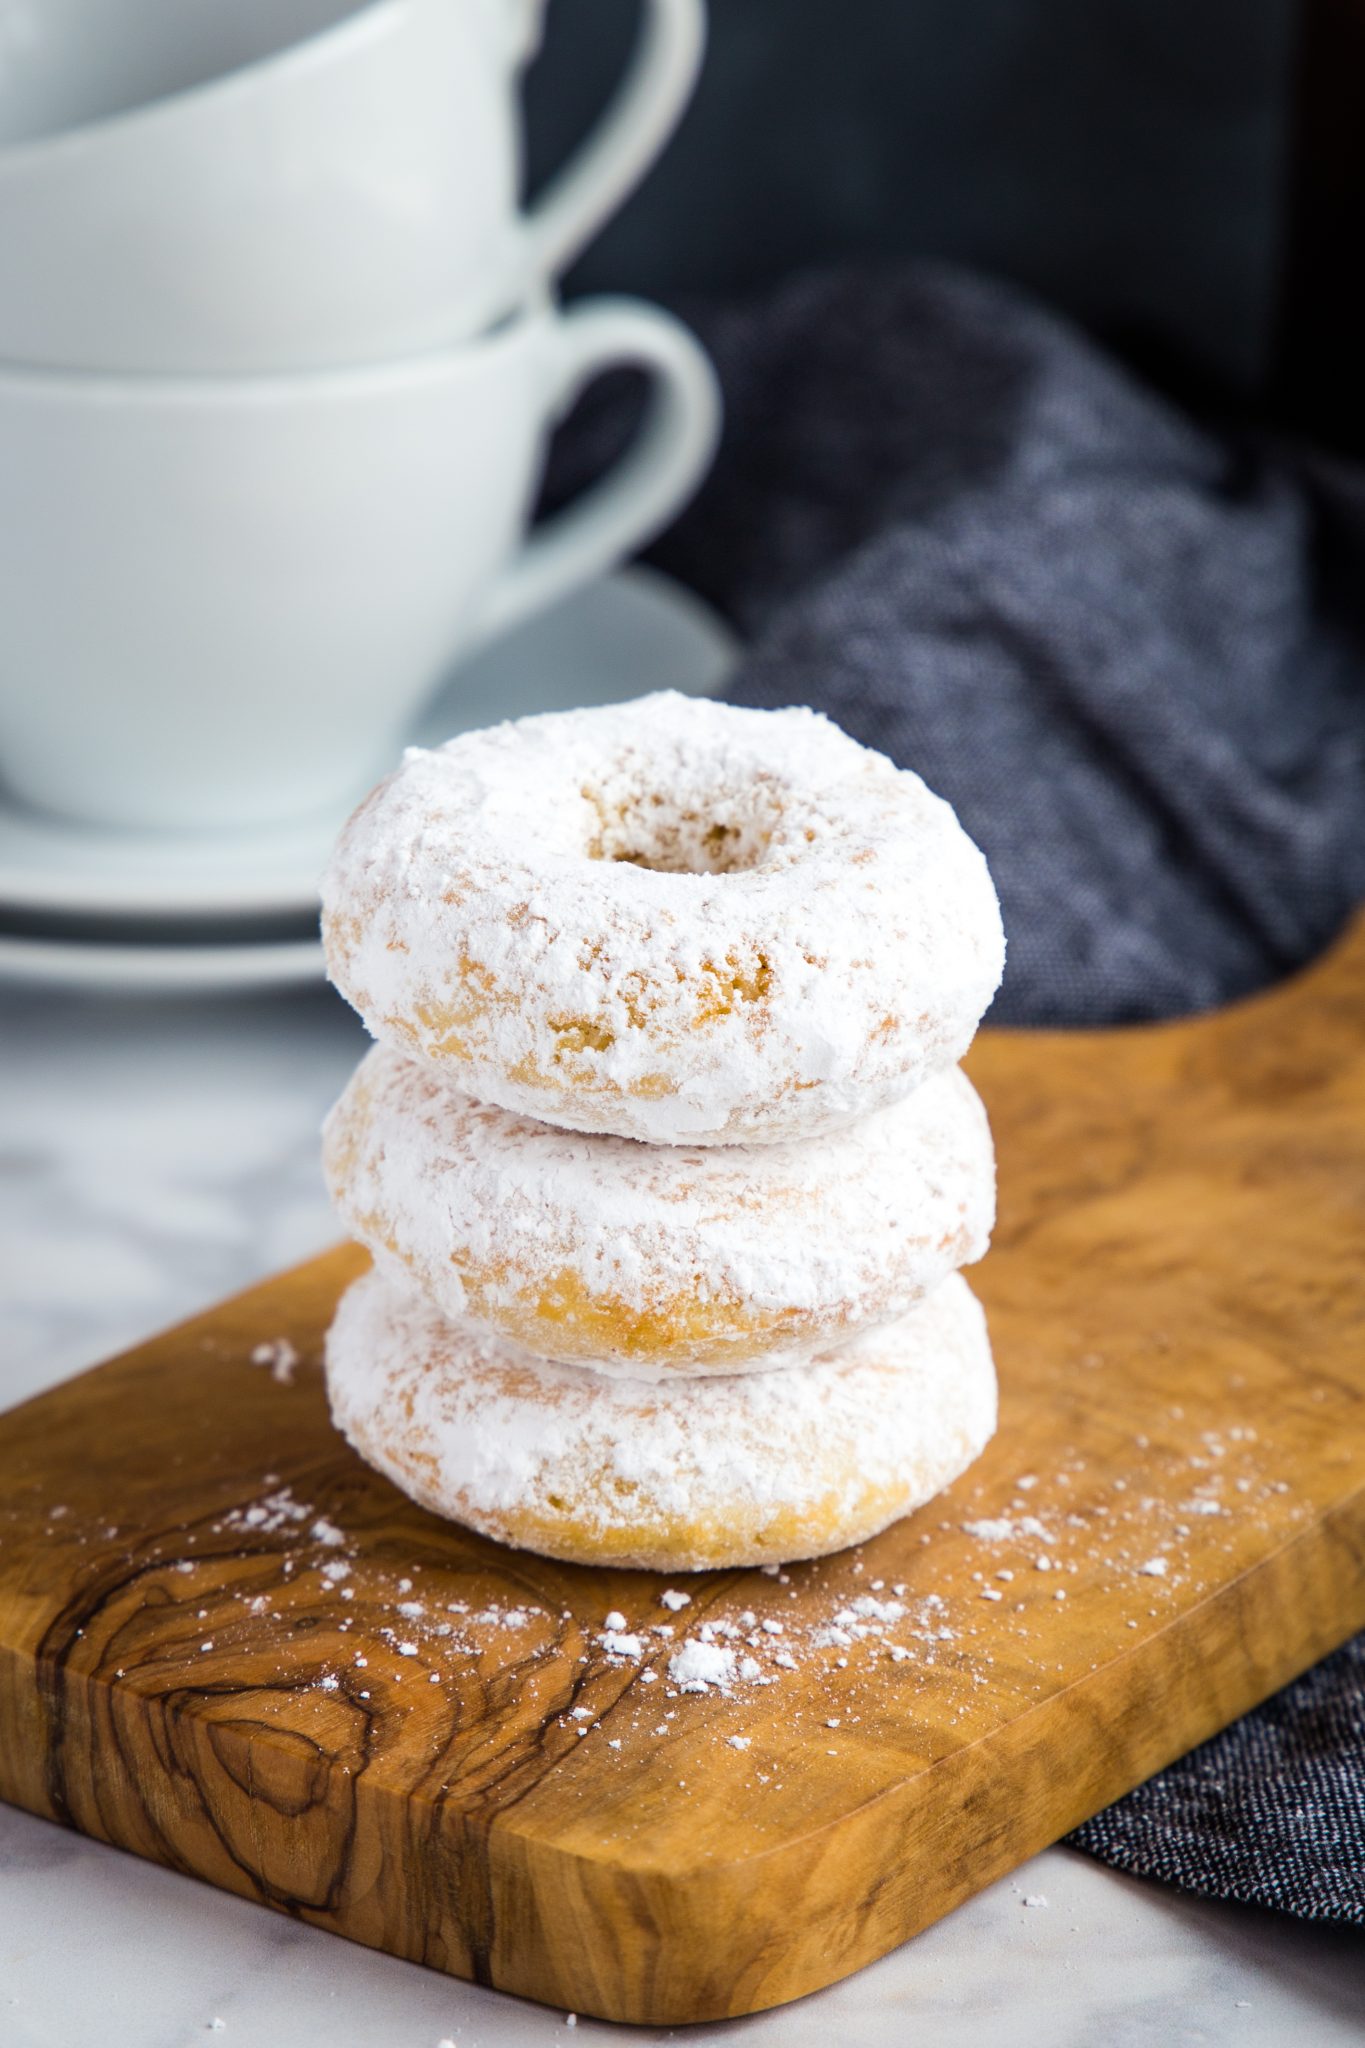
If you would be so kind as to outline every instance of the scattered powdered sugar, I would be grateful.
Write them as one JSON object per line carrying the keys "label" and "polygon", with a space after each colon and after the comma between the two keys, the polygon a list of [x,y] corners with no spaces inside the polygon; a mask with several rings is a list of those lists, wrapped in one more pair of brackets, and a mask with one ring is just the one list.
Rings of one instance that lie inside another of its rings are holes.
{"label": "scattered powdered sugar", "polygon": [[[1074,1677],[1074,1640],[1067,1628],[1066,1602],[1106,1596],[1116,1633],[1148,1629],[1240,1567],[1252,1528],[1290,1529],[1313,1509],[1273,1473],[1273,1447],[1241,1427],[1160,1441],[1119,1471],[1094,1469],[1059,1443],[1054,1467],[1025,1492],[1038,1511],[1031,1516],[999,1481],[969,1480],[953,1520],[910,1531],[897,1552],[902,1578],[866,1577],[859,1552],[740,1578],[699,1577],[690,1593],[664,1580],[620,1606],[577,1615],[558,1600],[498,1597],[486,1563],[456,1572],[411,1559],[402,1574],[373,1554],[339,1502],[312,1501],[268,1474],[258,1495],[178,1539],[187,1548],[162,1560],[167,1595],[186,1615],[187,1656],[211,1659],[212,1683],[231,1682],[234,1660],[285,1642],[309,1669],[293,1696],[316,1693],[318,1714],[420,1705],[427,1716],[460,1712],[473,1671],[481,1693],[500,1673],[515,1674],[516,1697],[525,1697],[529,1671],[565,1750],[608,1771],[636,1769],[642,1749],[684,1744],[667,1776],[683,1793],[706,1782],[694,1765],[698,1742],[755,1792],[780,1794],[805,1753],[878,1756],[896,1756],[906,1713],[949,1738],[980,1728],[980,1700],[1034,1702]],[[86,1531],[73,1514],[55,1524],[74,1543],[109,1537],[103,1521]],[[233,1582],[221,1580],[222,1536],[232,1538]],[[314,1624],[304,1637],[293,1633],[303,1614]],[[215,1551],[194,1554],[204,1538],[218,1539]]]}
{"label": "scattered powdered sugar", "polygon": [[702,1692],[710,1688],[727,1691],[736,1674],[736,1660],[733,1650],[698,1640],[688,1642],[669,1657],[668,1674],[681,1692]]}
{"label": "scattered powdered sugar", "polygon": [[300,1360],[298,1351],[289,1339],[282,1337],[257,1344],[251,1354],[252,1365],[269,1368],[272,1379],[277,1383],[286,1386],[292,1385],[295,1372]]}
{"label": "scattered powdered sugar", "polygon": [[1026,1515],[1014,1520],[1004,1517],[987,1518],[964,1522],[961,1526],[965,1533],[981,1541],[991,1543],[1008,1542],[1020,1536],[1046,1537],[1048,1532],[1036,1516]]}
{"label": "scattered powdered sugar", "polygon": [[308,1521],[314,1511],[294,1499],[291,1489],[284,1486],[244,1509],[233,1509],[224,1519],[221,1527],[249,1529],[265,1536]]}
{"label": "scattered powdered sugar", "polygon": [[898,1600],[882,1601],[868,1595],[862,1595],[857,1597],[836,1615],[835,1620],[843,1626],[854,1627],[860,1622],[874,1622],[887,1623],[897,1621],[903,1617],[906,1608]]}
{"label": "scattered powdered sugar", "polygon": [[621,1658],[639,1658],[645,1653],[645,1641],[640,1635],[619,1630],[606,1630],[597,1637],[598,1644],[610,1655]]}

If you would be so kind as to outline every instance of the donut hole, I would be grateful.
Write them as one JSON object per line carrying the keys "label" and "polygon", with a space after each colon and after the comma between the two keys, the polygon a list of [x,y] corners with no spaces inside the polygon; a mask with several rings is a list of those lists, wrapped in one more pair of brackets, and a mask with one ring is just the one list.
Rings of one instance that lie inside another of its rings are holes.
{"label": "donut hole", "polygon": [[615,862],[654,872],[713,876],[735,874],[757,868],[765,859],[782,816],[781,800],[771,784],[756,783],[737,789],[724,789],[683,799],[654,790],[621,794],[585,787],[581,792],[596,814],[596,826],[587,849],[590,858]]}

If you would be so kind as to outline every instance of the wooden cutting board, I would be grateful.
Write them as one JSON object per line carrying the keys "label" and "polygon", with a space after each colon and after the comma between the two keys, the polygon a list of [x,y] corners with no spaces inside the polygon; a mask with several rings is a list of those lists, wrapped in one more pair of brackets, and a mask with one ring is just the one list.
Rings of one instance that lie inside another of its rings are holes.
{"label": "wooden cutting board", "polygon": [[[983,1034],[970,1063],[998,1132],[1002,1205],[997,1244],[976,1278],[990,1313],[1003,1388],[999,1438],[953,1492],[859,1551],[781,1575],[718,1573],[683,1583],[690,1606],[662,1605],[663,1579],[558,1566],[475,1539],[416,1509],[360,1464],[329,1428],[317,1362],[322,1329],[360,1255],[346,1248],[278,1278],[17,1409],[0,1421],[0,1793],[10,1801],[351,1938],[559,2006],[633,2022],[673,2023],[746,2013],[814,1990],[880,1955],[1220,1727],[1365,1623],[1365,925],[1307,978],[1231,1012],[1167,1027],[1100,1034]],[[731,1693],[680,1694],[666,1676],[670,1647],[708,1622],[751,1663]],[[639,1654],[615,1655],[598,1639],[611,1609],[644,1638]]]}

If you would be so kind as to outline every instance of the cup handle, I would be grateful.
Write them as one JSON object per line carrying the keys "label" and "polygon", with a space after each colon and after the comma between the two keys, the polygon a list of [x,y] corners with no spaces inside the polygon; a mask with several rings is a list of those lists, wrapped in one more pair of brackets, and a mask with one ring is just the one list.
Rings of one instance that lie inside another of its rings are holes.
{"label": "cup handle", "polygon": [[709,466],[718,441],[721,412],[719,390],[709,359],[689,331],[669,315],[632,299],[603,297],[579,302],[558,319],[553,327],[550,418],[561,418],[587,384],[609,367],[636,366],[652,376],[654,388],[636,437],[611,469],[566,509],[539,526],[493,584],[465,642],[467,651],[489,640],[607,571],[656,535],[692,493]]}
{"label": "cup handle", "polygon": [[589,137],[551,181],[527,217],[531,254],[541,277],[556,276],[579,253],[607,217],[642,178],[677,123],[691,93],[699,69],[705,41],[706,21],[704,0],[644,0],[641,23],[627,71],[609,107]]}

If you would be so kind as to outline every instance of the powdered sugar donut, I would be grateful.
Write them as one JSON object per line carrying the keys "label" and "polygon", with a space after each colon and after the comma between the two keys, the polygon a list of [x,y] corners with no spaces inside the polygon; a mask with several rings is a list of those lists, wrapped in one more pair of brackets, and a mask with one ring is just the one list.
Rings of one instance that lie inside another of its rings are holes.
{"label": "powdered sugar donut", "polygon": [[529,1357],[446,1324],[424,1297],[372,1272],[355,1283],[341,1302],[326,1344],[326,1371],[334,1421],[361,1455],[424,1506],[512,1545],[560,1558],[676,1571],[761,1564],[825,1554],[870,1536],[940,1491],[976,1457],[995,1428],[996,1386],[984,1317],[963,1280],[953,1275],[902,1322],[855,1338],[835,1356],[786,1371],[659,1383],[610,1379]]}
{"label": "powdered sugar donut", "polygon": [[720,1148],[652,1147],[617,1138],[568,1132],[461,1096],[424,1065],[377,1047],[360,1065],[324,1128],[324,1171],[340,1213],[385,1271],[417,1283],[447,1318],[491,1331],[534,1353],[634,1376],[738,1371],[792,1364],[834,1344],[854,1329],[899,1319],[952,1269],[983,1256],[993,1220],[995,1173],[987,1117],[968,1079],[956,1068],[935,1076],[911,1096],[814,1142]]}
{"label": "powdered sugar donut", "polygon": [[561,1125],[664,1143],[717,1144],[813,1136],[897,1099],[963,1054],[999,980],[1004,956],[999,910],[985,862],[948,807],[919,781],[808,710],[752,711],[668,694],[617,706],[517,720],[409,754],[345,827],[322,886],[329,973],[377,1038],[428,1062],[469,1095]]}

